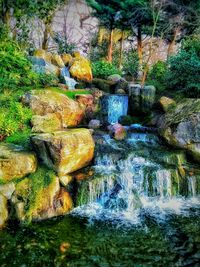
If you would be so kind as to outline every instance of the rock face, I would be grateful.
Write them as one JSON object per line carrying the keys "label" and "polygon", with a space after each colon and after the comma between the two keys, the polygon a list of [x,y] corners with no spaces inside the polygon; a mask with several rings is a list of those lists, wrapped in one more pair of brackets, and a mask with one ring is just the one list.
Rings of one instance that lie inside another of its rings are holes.
{"label": "rock face", "polygon": [[170,145],[172,145],[176,147],[185,149],[188,153],[194,157],[194,159],[200,162],[200,99],[188,99],[181,103],[177,104],[176,108],[173,109],[166,114],[155,117],[155,122],[159,128],[160,133]]}
{"label": "rock face", "polygon": [[35,135],[32,139],[33,144],[37,151],[38,155],[48,167],[53,168],[57,172],[59,176],[63,176],[67,174],[77,170],[89,164],[93,157],[94,153],[94,142],[89,130],[87,129],[72,129],[70,130],[50,133],[48,134],[41,134]]}
{"label": "rock face", "polygon": [[1,143],[3,144],[0,144],[0,180],[6,183],[12,180],[26,176],[28,174],[33,173],[36,171],[37,165],[37,160],[35,154],[31,152],[23,151],[22,147],[8,144]]}
{"label": "rock face", "polygon": [[25,94],[22,99],[22,102],[30,107],[35,115],[46,116],[44,115],[51,114],[56,114],[56,116],[61,119],[60,120],[62,125],[62,127],[73,126],[77,126],[81,121],[84,115],[84,109],[75,101],[69,98],[63,94],[59,93],[49,90],[33,90]]}
{"label": "rock face", "polygon": [[155,94],[156,90],[154,86],[149,86],[141,87],[141,85],[132,83],[129,83],[128,88],[129,95],[130,101],[130,107],[132,112],[141,112],[146,113],[150,112],[151,109],[155,101]]}
{"label": "rock face", "polygon": [[7,201],[6,197],[0,194],[0,229],[4,226],[8,218],[7,202]]}
{"label": "rock face", "polygon": [[32,132],[37,133],[43,133],[57,131],[62,129],[62,125],[61,120],[59,114],[52,113],[51,115],[51,113],[43,116],[38,115],[34,115],[31,120],[32,128]]}
{"label": "rock face", "polygon": [[87,59],[79,54],[75,54],[74,56],[75,56],[71,62],[70,73],[72,77],[80,81],[91,82],[93,78],[90,63]]}

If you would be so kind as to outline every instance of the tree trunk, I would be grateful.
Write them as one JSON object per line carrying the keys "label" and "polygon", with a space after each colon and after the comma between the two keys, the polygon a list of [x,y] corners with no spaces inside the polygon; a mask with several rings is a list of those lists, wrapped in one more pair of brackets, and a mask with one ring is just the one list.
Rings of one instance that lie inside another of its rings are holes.
{"label": "tree trunk", "polygon": [[143,54],[142,39],[142,33],[141,26],[138,26],[137,33],[137,48],[138,54],[139,64],[140,68],[141,68],[143,60]]}
{"label": "tree trunk", "polygon": [[174,48],[175,48],[176,40],[179,30],[177,27],[174,31],[172,40],[168,42],[170,43],[169,44],[167,52],[167,56],[168,58],[175,53]]}
{"label": "tree trunk", "polygon": [[49,36],[51,33],[51,21],[47,21],[44,23],[45,27],[44,34],[43,36],[42,49],[47,50],[48,48],[48,44]]}
{"label": "tree trunk", "polygon": [[108,62],[111,63],[112,63],[113,51],[113,31],[114,33],[113,28],[110,32],[109,44],[108,49]]}
{"label": "tree trunk", "polygon": [[123,51],[124,37],[124,31],[122,31],[122,36],[120,42],[120,50],[119,65],[119,69],[121,70],[122,69],[123,55]]}

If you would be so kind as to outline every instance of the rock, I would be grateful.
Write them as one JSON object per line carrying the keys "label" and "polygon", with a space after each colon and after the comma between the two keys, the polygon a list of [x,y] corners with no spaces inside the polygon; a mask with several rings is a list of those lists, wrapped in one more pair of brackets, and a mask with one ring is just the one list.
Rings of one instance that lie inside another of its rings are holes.
{"label": "rock", "polygon": [[169,111],[171,110],[169,109],[175,108],[176,104],[176,102],[172,99],[164,96],[162,97],[161,97],[158,103],[158,104],[162,111],[166,112],[165,113]]}
{"label": "rock", "polygon": [[95,117],[96,112],[98,111],[98,107],[95,103],[94,98],[91,94],[77,94],[76,97],[77,102],[85,109],[85,117],[88,121],[89,120]]}
{"label": "rock", "polygon": [[72,61],[72,59],[73,59],[71,55],[69,54],[64,53],[64,54],[61,55],[61,57],[65,65],[65,66],[69,66]]}
{"label": "rock", "polygon": [[7,198],[7,199],[11,199],[11,197],[13,193],[15,190],[15,185],[12,181],[11,183],[7,183],[7,184],[0,185],[0,194]]}
{"label": "rock", "polygon": [[82,105],[86,106],[90,106],[93,105],[94,99],[92,95],[88,94],[76,94],[75,97],[77,102]]}
{"label": "rock", "polygon": [[94,153],[94,142],[92,137],[88,129],[83,129],[72,129],[64,131],[42,134],[38,134],[32,137],[32,141],[37,152],[39,156],[47,166],[53,169],[57,172],[59,176],[63,176],[70,173],[75,171],[89,164],[93,157]]}
{"label": "rock", "polygon": [[34,56],[38,58],[44,59],[46,62],[51,63],[52,58],[52,54],[51,53],[46,51],[42,49],[36,49],[34,53]]}
{"label": "rock", "polygon": [[112,74],[114,75],[110,75],[107,79],[111,81],[116,83],[120,81],[122,78],[119,74]]}
{"label": "rock", "polygon": [[7,205],[7,201],[6,197],[0,194],[0,229],[4,227],[6,222],[8,218],[8,212]]}
{"label": "rock", "polygon": [[116,92],[116,94],[122,94],[122,95],[127,93],[122,89],[118,89]]}
{"label": "rock", "polygon": [[60,115],[55,113],[50,113],[43,116],[38,115],[34,115],[31,120],[32,128],[32,132],[35,133],[44,133],[51,132],[55,131],[62,130],[62,125]]}
{"label": "rock", "polygon": [[72,77],[78,80],[87,82],[91,82],[93,78],[90,63],[87,59],[82,56],[75,56],[71,64],[70,70],[69,70]]}
{"label": "rock", "polygon": [[50,63],[46,62],[45,67],[45,72],[46,74],[50,74],[54,75],[58,77],[60,74],[60,68],[59,68],[56,66]]}
{"label": "rock", "polygon": [[115,87],[116,83],[112,81],[105,80],[103,79],[95,78],[92,80],[92,84],[94,88],[95,87],[102,91],[106,93],[110,93],[111,94],[115,92]]}
{"label": "rock", "polygon": [[72,126],[76,126],[80,123],[83,118],[84,114],[84,109],[80,107],[80,105],[75,101],[69,98],[65,95],[51,90],[32,90],[24,95],[22,98],[22,102],[30,107],[35,115],[38,115],[43,116],[49,114],[55,114],[59,117],[61,118],[62,126],[63,127]]}
{"label": "rock", "polygon": [[31,62],[33,66],[32,67],[32,68],[34,72],[43,74],[45,73],[45,69],[46,63],[44,59],[43,58],[33,57],[35,56],[30,56],[29,59]]}
{"label": "rock", "polygon": [[54,212],[53,216],[57,215],[55,216],[63,215],[67,213],[71,210],[73,206],[73,202],[71,197],[69,193],[62,188],[61,189],[59,193],[54,202],[55,208],[55,214]]}
{"label": "rock", "polygon": [[[33,220],[35,221],[49,218],[57,216],[66,214],[71,209],[73,205],[72,200],[68,192],[67,192],[62,188],[60,188],[59,181],[58,177],[47,172],[31,178],[27,178],[23,180],[16,185],[16,189],[13,196],[11,200],[13,205],[15,209],[17,218],[21,221],[27,221],[29,222]],[[40,179],[39,181],[36,179]]]}
{"label": "rock", "polygon": [[33,173],[36,171],[37,165],[37,160],[35,154],[31,152],[24,151],[22,147],[14,145],[2,143],[1,145],[0,143],[0,180],[5,183],[6,183],[12,180],[24,177],[28,174]]}
{"label": "rock", "polygon": [[100,120],[94,119],[90,121],[88,125],[89,128],[92,129],[99,129],[101,125],[101,124]]}
{"label": "rock", "polygon": [[69,175],[64,175],[66,176],[61,176],[60,175],[59,180],[62,186],[66,187],[73,179],[73,176]]}
{"label": "rock", "polygon": [[156,121],[157,126],[159,130],[160,135],[171,145],[180,148],[185,149],[196,161],[200,162],[200,99],[187,99],[180,103],[177,103],[177,106],[164,115],[157,116]]}
{"label": "rock", "polygon": [[112,137],[115,137],[113,138],[117,140],[121,140],[125,139],[126,135],[126,130],[121,124],[117,123],[116,124],[108,126],[109,132]]}
{"label": "rock", "polygon": [[142,88],[141,85],[132,83],[129,83],[128,85],[128,89],[130,100],[130,107],[132,112],[139,112],[148,113],[151,111],[152,107],[155,102],[155,94],[156,90],[154,86],[146,86]]}
{"label": "rock", "polygon": [[56,54],[55,53],[52,57],[51,62],[52,64],[60,68],[64,68],[65,66],[65,65],[60,55]]}

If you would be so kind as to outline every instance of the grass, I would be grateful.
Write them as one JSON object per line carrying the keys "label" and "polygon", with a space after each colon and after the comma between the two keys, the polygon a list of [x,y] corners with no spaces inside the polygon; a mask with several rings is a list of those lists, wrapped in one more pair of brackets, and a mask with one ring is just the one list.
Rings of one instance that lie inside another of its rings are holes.
{"label": "grass", "polygon": [[57,87],[49,87],[51,88],[47,88],[45,89],[51,90],[55,92],[61,93],[72,99],[75,99],[75,96],[78,94],[90,94],[92,93],[88,90],[81,89],[69,90],[65,91]]}

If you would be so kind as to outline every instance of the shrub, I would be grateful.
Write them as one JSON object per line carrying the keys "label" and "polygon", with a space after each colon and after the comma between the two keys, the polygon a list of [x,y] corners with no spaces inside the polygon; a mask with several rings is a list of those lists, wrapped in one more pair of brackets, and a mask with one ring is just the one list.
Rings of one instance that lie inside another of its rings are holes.
{"label": "shrub", "polygon": [[168,72],[167,73],[166,81],[169,88],[170,89],[182,92],[187,96],[192,97],[199,97],[200,95],[200,58],[196,52],[195,51],[195,50],[186,51],[183,49],[176,55],[172,57],[169,61],[170,67]]}
{"label": "shrub", "polygon": [[154,64],[151,68],[150,72],[149,72],[147,81],[149,85],[154,85],[158,91],[164,91],[166,88],[166,74],[168,69],[168,65],[167,62],[162,61],[158,61],[158,62]]}
{"label": "shrub", "polygon": [[108,62],[104,61],[97,61],[92,63],[92,69],[93,75],[96,79],[97,78],[107,79],[109,75],[117,74],[121,75],[123,73],[112,64]]}
{"label": "shrub", "polygon": [[21,103],[17,102],[18,96],[18,94],[10,94],[6,95],[5,93],[1,94],[0,103],[0,139],[7,137],[6,141],[12,143],[20,144],[24,145],[28,145],[29,142],[28,137],[30,134],[30,128],[29,123],[32,116],[32,112],[28,107],[24,107]]}
{"label": "shrub", "polygon": [[55,77],[51,75],[42,74],[38,74],[32,71],[32,66],[29,60],[27,59],[25,54],[21,50],[18,44],[9,39],[5,39],[5,41],[0,41],[0,74],[1,72],[0,81],[0,90],[5,89],[9,89],[16,90],[20,86],[37,86],[50,85],[54,83]]}

